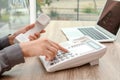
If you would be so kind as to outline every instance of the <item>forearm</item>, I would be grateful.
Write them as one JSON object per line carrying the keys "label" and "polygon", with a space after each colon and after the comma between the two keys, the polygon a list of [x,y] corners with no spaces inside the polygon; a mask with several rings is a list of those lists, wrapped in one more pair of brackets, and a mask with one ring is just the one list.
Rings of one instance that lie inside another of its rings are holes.
{"label": "forearm", "polygon": [[19,45],[17,44],[7,47],[0,51],[0,75],[4,72],[9,70],[14,66],[17,64],[25,62],[24,61],[24,57],[23,57],[21,49]]}

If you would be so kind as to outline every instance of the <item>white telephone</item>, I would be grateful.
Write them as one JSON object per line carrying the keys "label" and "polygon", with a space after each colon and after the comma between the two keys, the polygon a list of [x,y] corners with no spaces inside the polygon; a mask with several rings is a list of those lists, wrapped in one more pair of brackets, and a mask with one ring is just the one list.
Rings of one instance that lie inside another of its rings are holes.
{"label": "white telephone", "polygon": [[50,17],[45,14],[41,13],[37,19],[35,23],[35,27],[26,32],[27,33],[22,34],[22,33],[17,36],[16,37],[14,41],[16,43],[20,42],[24,42],[29,41],[29,37],[28,39],[29,35],[35,34],[33,33],[39,32],[45,28],[49,23],[50,21]]}
{"label": "white telephone", "polygon": [[71,41],[64,42],[60,44],[60,45],[69,50],[69,52],[68,53],[64,53],[60,51],[58,51],[58,53],[54,59],[55,60],[50,61],[46,61],[45,58],[45,56],[40,56],[40,58],[45,68],[48,72],[52,72],[65,69],[75,67],[80,66],[87,63],[90,63],[90,65],[95,65],[99,63],[99,58],[103,56],[104,55],[106,50],[106,46],[105,46],[98,42],[94,40],[87,36],[84,36],[84,37]]}

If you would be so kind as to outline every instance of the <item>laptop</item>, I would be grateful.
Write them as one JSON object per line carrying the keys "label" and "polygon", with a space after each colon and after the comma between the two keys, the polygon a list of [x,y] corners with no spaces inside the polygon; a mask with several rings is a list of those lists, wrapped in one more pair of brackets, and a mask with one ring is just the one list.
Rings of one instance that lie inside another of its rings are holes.
{"label": "laptop", "polygon": [[86,26],[67,28],[62,28],[62,30],[65,35],[68,39],[69,40],[74,40],[74,39],[82,37],[86,35],[89,36],[94,39],[100,42],[112,42],[116,40],[119,30],[120,24],[120,1],[111,0],[107,0],[103,9],[97,22],[95,26]]}

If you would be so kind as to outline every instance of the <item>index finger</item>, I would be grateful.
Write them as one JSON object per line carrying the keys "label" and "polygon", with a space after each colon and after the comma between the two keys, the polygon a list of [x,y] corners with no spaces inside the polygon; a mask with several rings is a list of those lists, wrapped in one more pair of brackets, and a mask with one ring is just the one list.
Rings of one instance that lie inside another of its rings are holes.
{"label": "index finger", "polygon": [[45,33],[46,31],[45,30],[41,30],[40,33]]}
{"label": "index finger", "polygon": [[67,53],[68,51],[68,50],[59,45],[60,50],[61,50]]}
{"label": "index finger", "polygon": [[58,49],[61,50],[65,52],[67,52],[69,51],[58,44],[54,42],[53,43],[60,48]]}

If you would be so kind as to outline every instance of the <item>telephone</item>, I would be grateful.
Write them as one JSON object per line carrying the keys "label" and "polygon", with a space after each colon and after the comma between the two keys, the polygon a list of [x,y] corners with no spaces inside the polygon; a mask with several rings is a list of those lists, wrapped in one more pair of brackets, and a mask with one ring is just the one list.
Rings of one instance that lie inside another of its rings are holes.
{"label": "telephone", "polygon": [[106,46],[105,46],[98,42],[87,36],[85,36],[74,40],[61,43],[59,44],[70,51],[67,53],[61,52],[63,51],[58,51],[57,55],[55,56],[54,60],[50,61],[46,61],[45,58],[45,56],[40,56],[40,59],[45,68],[48,72],[54,72],[60,70],[71,68],[83,65],[83,64],[90,63],[90,65],[95,65],[99,63],[99,59],[104,55],[106,50]]}
{"label": "telephone", "polygon": [[29,41],[29,37],[28,39],[29,35],[33,35],[34,33],[39,32],[45,28],[49,23],[50,21],[50,17],[45,14],[41,13],[37,19],[35,23],[35,27],[31,29],[25,33],[24,34],[22,33],[17,36],[16,37],[14,41],[16,43]]}

